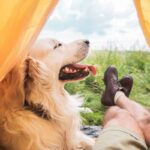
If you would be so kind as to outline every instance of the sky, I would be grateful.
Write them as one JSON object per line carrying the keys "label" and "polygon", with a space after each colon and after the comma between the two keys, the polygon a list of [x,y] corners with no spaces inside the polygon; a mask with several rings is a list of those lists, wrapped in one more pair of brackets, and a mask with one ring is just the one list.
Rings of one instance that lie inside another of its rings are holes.
{"label": "sky", "polygon": [[144,49],[148,49],[148,47],[139,24],[133,0],[59,0],[58,4],[52,14],[49,18],[41,33],[39,37],[41,38],[46,37],[54,38],[60,41],[65,42],[70,42],[74,40],[81,39],[86,39],[90,40],[91,44],[91,48],[95,50],[112,49],[124,50],[128,50],[135,49],[133,50]]}

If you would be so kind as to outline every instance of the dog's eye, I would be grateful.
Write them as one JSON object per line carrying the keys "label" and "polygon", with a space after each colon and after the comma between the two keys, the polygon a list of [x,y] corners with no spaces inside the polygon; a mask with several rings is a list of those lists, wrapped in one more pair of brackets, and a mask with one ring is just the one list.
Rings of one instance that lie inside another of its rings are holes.
{"label": "dog's eye", "polygon": [[60,44],[59,42],[58,47],[62,46],[61,42]]}
{"label": "dog's eye", "polygon": [[54,46],[54,50],[55,49],[59,47],[63,45],[60,43],[58,43],[58,44]]}

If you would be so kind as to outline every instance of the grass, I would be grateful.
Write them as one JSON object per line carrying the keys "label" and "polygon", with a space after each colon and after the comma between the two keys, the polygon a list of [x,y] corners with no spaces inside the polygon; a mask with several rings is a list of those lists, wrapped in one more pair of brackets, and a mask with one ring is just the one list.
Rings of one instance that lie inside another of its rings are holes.
{"label": "grass", "polygon": [[88,107],[94,112],[85,114],[83,113],[81,114],[83,119],[83,123],[85,124],[92,125],[98,125],[102,122],[104,113],[106,108],[100,104],[100,97],[104,88],[104,85],[102,80],[103,78],[103,74],[107,67],[112,64],[116,66],[118,70],[119,74],[119,78],[123,77],[125,75],[129,74],[133,77],[134,81],[134,85],[131,94],[130,98],[140,103],[144,106],[149,109],[150,107],[150,53],[146,52],[139,51],[137,52],[130,52],[108,51],[94,51],[89,58],[88,58],[83,62],[86,63],[91,64],[96,66],[97,68],[97,73],[96,77],[91,76],[87,77],[84,81],[82,81],[75,83],[68,84],[64,87],[72,94],[76,94],[77,93],[84,97],[84,100],[83,107]]}

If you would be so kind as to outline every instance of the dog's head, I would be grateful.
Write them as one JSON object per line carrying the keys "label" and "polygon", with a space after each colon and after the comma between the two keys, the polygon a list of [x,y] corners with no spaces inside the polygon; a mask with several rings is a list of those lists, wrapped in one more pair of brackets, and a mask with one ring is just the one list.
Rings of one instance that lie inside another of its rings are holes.
{"label": "dog's head", "polygon": [[[58,91],[63,97],[65,94],[63,86],[64,84],[65,83],[69,81],[73,81],[82,79],[88,75],[91,71],[94,75],[95,73],[95,68],[91,66],[78,64],[78,62],[79,62],[85,58],[88,54],[89,50],[89,41],[84,40],[80,40],[67,44],[62,43],[55,40],[50,40],[52,41],[41,41],[44,43],[39,43],[34,46],[31,51],[30,56],[26,61],[27,66],[26,75],[25,88],[26,94],[26,101],[29,103],[39,104],[39,103],[47,110],[49,109],[49,105],[54,106],[53,101],[53,97],[58,97]],[[52,102],[51,104],[48,103]]]}
{"label": "dog's head", "polygon": [[49,68],[50,72],[49,76],[51,76],[50,78],[53,82],[56,81],[60,81],[61,83],[65,83],[65,82],[77,80],[82,79],[87,76],[91,71],[94,75],[96,71],[94,67],[93,66],[77,64],[82,60],[88,55],[89,49],[89,41],[85,40],[79,40],[72,42],[68,44],[63,43],[56,40],[46,40],[48,39],[37,42],[33,47],[31,52],[30,55],[35,58],[41,61],[46,64],[47,67]]}

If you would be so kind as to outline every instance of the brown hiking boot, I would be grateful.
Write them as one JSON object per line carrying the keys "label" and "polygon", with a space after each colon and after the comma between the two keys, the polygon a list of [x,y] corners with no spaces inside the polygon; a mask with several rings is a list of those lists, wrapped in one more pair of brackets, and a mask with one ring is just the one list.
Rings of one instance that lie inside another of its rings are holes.
{"label": "brown hiking boot", "polygon": [[119,82],[121,85],[123,89],[124,94],[128,97],[129,97],[133,84],[133,80],[132,76],[128,75],[124,76],[120,81],[119,79]]}
{"label": "brown hiking boot", "polygon": [[110,106],[115,105],[114,102],[114,97],[117,91],[121,91],[119,90],[123,89],[118,81],[118,74],[117,69],[113,66],[109,66],[111,67],[108,67],[104,74],[104,80],[105,86],[106,84],[105,90],[102,95],[101,101],[103,105]]}
{"label": "brown hiking boot", "polygon": [[101,101],[103,105],[110,106],[115,105],[114,102],[114,98],[117,91],[123,91],[126,96],[128,97],[132,88],[133,83],[133,79],[132,77],[128,75],[129,76],[124,76],[119,82],[118,79],[118,74],[117,70],[114,66],[110,66],[105,72],[104,77],[104,82],[106,86],[102,96]]}

